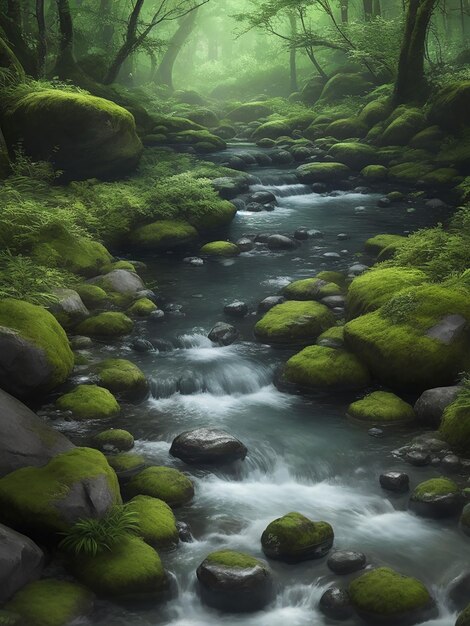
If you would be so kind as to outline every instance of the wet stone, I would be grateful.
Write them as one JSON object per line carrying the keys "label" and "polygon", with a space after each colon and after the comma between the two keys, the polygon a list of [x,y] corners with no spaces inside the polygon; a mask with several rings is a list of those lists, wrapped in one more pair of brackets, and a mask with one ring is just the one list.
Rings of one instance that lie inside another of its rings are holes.
{"label": "wet stone", "polygon": [[151,312],[149,316],[147,318],[148,321],[152,323],[160,323],[164,320],[165,316],[165,312],[159,309],[158,309],[156,310]]}
{"label": "wet stone", "polygon": [[181,521],[177,521],[176,524],[180,541],[184,543],[192,543],[194,540],[190,527],[187,523]]}
{"label": "wet stone", "polygon": [[194,430],[184,432],[176,437],[173,442],[170,449],[170,454],[189,464],[228,464],[236,461],[245,459],[247,452],[246,446],[236,438],[223,430],[204,428],[199,428]]}
{"label": "wet stone", "polygon": [[408,464],[418,467],[422,467],[431,464],[431,457],[429,453],[425,451],[417,450],[411,450],[405,454],[405,459]]}
{"label": "wet stone", "polygon": [[254,248],[254,244],[252,240],[246,237],[243,237],[236,241],[236,245],[237,245],[241,252],[246,252],[250,251]]}
{"label": "wet stone", "polygon": [[334,620],[345,620],[350,618],[354,612],[350,600],[349,595],[347,591],[338,587],[330,587],[321,597],[319,604],[320,611],[326,616]]}
{"label": "wet stone", "polygon": [[282,235],[270,235],[266,242],[270,250],[287,250],[296,248],[297,244],[294,240],[286,236]]}
{"label": "wet stone", "polygon": [[258,304],[258,313],[264,313],[268,311],[275,306],[284,302],[285,302],[285,298],[282,296],[268,296]]}
{"label": "wet stone", "polygon": [[461,467],[461,463],[459,457],[453,454],[447,454],[442,458],[441,462],[441,466],[443,470],[451,473],[455,473],[459,471]]}
{"label": "wet stone", "polygon": [[232,344],[238,339],[239,335],[238,330],[233,326],[229,324],[222,322],[218,322],[211,330],[209,333],[208,338],[213,342],[223,346],[227,346]]}
{"label": "wet stone", "polygon": [[276,203],[276,199],[275,195],[271,192],[267,191],[259,191],[254,193],[249,197],[249,201],[257,203],[264,204]]}
{"label": "wet stone", "polygon": [[381,429],[375,427],[368,430],[368,435],[376,438],[380,438],[384,436],[384,431]]}
{"label": "wet stone", "polygon": [[245,210],[249,212],[261,212],[265,210],[265,206],[263,204],[254,202],[251,202],[246,205]]}
{"label": "wet stone", "polygon": [[377,205],[378,207],[383,208],[389,207],[391,205],[391,201],[389,198],[385,197],[378,199]]}
{"label": "wet stone", "polygon": [[298,228],[294,233],[294,238],[298,240],[307,240],[309,237],[309,232],[307,228]]}
{"label": "wet stone", "polygon": [[327,188],[326,184],[318,182],[311,185],[311,188],[314,193],[323,193],[327,191]]}
{"label": "wet stone", "polygon": [[141,338],[137,338],[132,341],[131,345],[132,349],[138,352],[144,353],[154,351],[155,349],[152,343],[148,340]]}
{"label": "wet stone", "polygon": [[362,274],[370,269],[369,267],[363,264],[358,263],[349,267],[347,272],[349,276],[358,276]]}
{"label": "wet stone", "polygon": [[350,235],[346,233],[341,233],[337,235],[337,239],[340,241],[342,241],[350,239]]}
{"label": "wet stone", "polygon": [[204,265],[204,260],[198,257],[187,257],[183,259],[183,262],[189,265],[197,267]]}
{"label": "wet stone", "polygon": [[409,491],[409,477],[406,473],[402,472],[391,471],[380,475],[379,479],[381,487],[386,490],[397,493],[403,493]]}
{"label": "wet stone", "polygon": [[367,561],[366,557],[363,553],[352,551],[342,550],[338,550],[331,555],[328,559],[327,564],[330,570],[339,575],[346,575],[360,570],[364,568]]}
{"label": "wet stone", "polygon": [[224,313],[229,316],[239,318],[245,317],[248,313],[248,308],[247,304],[241,301],[235,301],[231,303],[224,306]]}

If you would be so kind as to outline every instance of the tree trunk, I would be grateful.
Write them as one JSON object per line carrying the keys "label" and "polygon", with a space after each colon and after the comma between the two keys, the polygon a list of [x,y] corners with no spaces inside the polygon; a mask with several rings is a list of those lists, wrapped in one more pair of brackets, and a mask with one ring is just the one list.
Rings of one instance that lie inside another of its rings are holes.
{"label": "tree trunk", "polygon": [[63,80],[71,78],[71,75],[77,70],[77,66],[73,50],[74,34],[72,17],[68,0],[57,0],[57,7],[58,11],[60,35],[59,44],[59,49],[54,70],[56,75]]}
{"label": "tree trunk", "polygon": [[344,24],[348,24],[349,20],[349,0],[340,0],[341,18],[341,22]]}
{"label": "tree trunk", "polygon": [[373,0],[373,17],[380,17],[382,14],[381,8],[381,4],[380,0]]}
{"label": "tree trunk", "polygon": [[156,74],[156,83],[167,85],[172,90],[173,88],[173,68],[179,53],[182,47],[190,35],[194,27],[198,12],[198,7],[185,16],[180,22],[179,27],[170,40],[166,51],[163,57]]}
{"label": "tree trunk", "polygon": [[115,81],[122,65],[127,58],[134,50],[138,40],[137,33],[138,20],[145,0],[136,0],[135,4],[128,22],[125,41],[120,48],[110,66],[104,80],[104,84],[110,84]]}
{"label": "tree trunk", "polygon": [[438,0],[409,0],[405,29],[399,60],[398,71],[393,98],[395,106],[402,103],[406,103],[424,98],[427,92],[427,83],[424,70],[424,61],[427,32],[432,14]]}
{"label": "tree trunk", "polygon": [[38,74],[41,78],[44,74],[44,70],[47,52],[47,39],[46,30],[45,13],[44,0],[36,0],[36,17],[38,28],[38,40],[37,51],[38,61],[37,59],[38,67]]}
{"label": "tree trunk", "polygon": [[20,62],[14,52],[5,40],[2,35],[1,30],[0,31],[0,67],[9,69],[11,73],[17,81],[25,80],[25,73],[23,68]]}
{"label": "tree trunk", "polygon": [[[290,89],[291,93],[298,92],[297,71],[297,50],[295,45],[291,45],[290,50]],[[295,16],[293,13],[289,13],[290,31],[292,40],[295,40],[297,33],[297,21]]]}
{"label": "tree trunk", "polygon": [[369,21],[372,19],[373,13],[373,0],[363,0],[363,5],[364,15],[365,21]]}
{"label": "tree trunk", "polygon": [[114,29],[113,25],[111,21],[111,10],[112,0],[101,0],[100,2],[99,13],[103,20],[100,24],[98,30],[98,35],[99,41],[103,48],[106,49],[110,47],[112,42],[114,33]]}
{"label": "tree trunk", "polygon": [[36,54],[29,47],[22,28],[22,18],[21,3],[17,0],[7,0],[7,8],[5,12],[0,12],[0,28],[2,29],[8,44],[27,74],[37,77],[37,65]]}

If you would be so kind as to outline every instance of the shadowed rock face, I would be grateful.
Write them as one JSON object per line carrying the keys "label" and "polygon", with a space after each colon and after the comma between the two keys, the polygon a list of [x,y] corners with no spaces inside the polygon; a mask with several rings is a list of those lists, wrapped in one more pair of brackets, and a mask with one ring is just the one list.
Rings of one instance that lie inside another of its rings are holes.
{"label": "shadowed rock face", "polygon": [[44,555],[42,551],[32,540],[1,524],[0,525],[0,602],[5,601],[26,584],[39,577],[44,566]]}
{"label": "shadowed rock face", "polygon": [[455,400],[461,388],[458,386],[450,386],[446,387],[438,387],[424,391],[415,404],[414,409],[418,420],[430,426],[438,427],[445,409]]}
{"label": "shadowed rock face", "polygon": [[201,428],[185,432],[176,437],[172,444],[170,451],[171,454],[190,464],[225,464],[244,459],[247,453],[247,449],[243,443],[225,431],[214,429]]}
{"label": "shadowed rock face", "polygon": [[0,477],[26,466],[43,466],[53,457],[74,448],[73,444],[63,435],[50,427],[39,418],[25,405],[0,389]]}

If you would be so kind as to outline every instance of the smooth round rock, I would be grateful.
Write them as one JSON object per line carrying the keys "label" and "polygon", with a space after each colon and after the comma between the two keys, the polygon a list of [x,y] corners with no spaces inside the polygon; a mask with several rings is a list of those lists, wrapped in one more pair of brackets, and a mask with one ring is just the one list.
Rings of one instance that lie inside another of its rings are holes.
{"label": "smooth round rock", "polygon": [[266,191],[259,191],[254,193],[249,197],[249,201],[258,203],[263,204],[276,203],[276,196],[272,192]]}
{"label": "smooth round rock", "polygon": [[187,431],[179,435],[174,439],[170,449],[170,454],[180,459],[189,464],[225,464],[232,463],[238,460],[244,460],[248,451],[245,445],[235,437],[224,431],[216,429],[198,428],[198,429]]}
{"label": "smooth round rock", "polygon": [[409,491],[409,477],[406,473],[400,472],[391,471],[380,475],[379,479],[381,487],[386,490],[397,493],[403,493]]}
{"label": "smooth round rock", "polygon": [[180,521],[176,521],[176,525],[178,532],[179,539],[184,543],[192,543],[194,540],[190,527],[187,523]]}
{"label": "smooth round rock", "polygon": [[300,228],[294,231],[294,238],[298,240],[305,240],[309,239],[309,233],[307,228]]}
{"label": "smooth round rock", "polygon": [[265,313],[274,307],[285,302],[285,298],[282,296],[268,296],[258,304],[258,313]]}
{"label": "smooth round rock", "polygon": [[352,616],[353,611],[348,592],[338,587],[332,587],[326,590],[320,599],[319,606],[320,611],[326,616],[334,620],[345,620]]}
{"label": "smooth round rock", "polygon": [[254,243],[250,238],[246,237],[242,237],[235,242],[238,247],[242,252],[246,252],[251,251],[254,247]]}
{"label": "smooth round rock", "polygon": [[224,306],[224,313],[232,317],[241,318],[245,317],[248,313],[248,307],[246,303],[239,301],[235,301]]}
{"label": "smooth round rock", "polygon": [[233,344],[239,337],[239,333],[237,329],[233,326],[229,324],[222,322],[218,322],[211,330],[208,335],[208,338],[213,342],[222,346],[227,346]]}
{"label": "smooth round rock", "polygon": [[145,339],[141,338],[136,338],[132,341],[131,345],[132,349],[138,352],[144,353],[154,351],[155,349],[152,343],[149,341]]}
{"label": "smooth round rock", "polygon": [[411,465],[418,467],[429,465],[431,462],[431,457],[426,451],[414,450],[410,450],[405,456],[405,460]]}
{"label": "smooth round rock", "polygon": [[412,493],[409,504],[409,508],[417,514],[424,517],[439,518],[450,517],[457,514],[462,510],[463,500],[459,487],[454,482],[446,478],[434,478],[419,484]]}
{"label": "smooth round rock", "polygon": [[380,438],[384,436],[384,430],[376,427],[375,427],[368,430],[368,435],[376,438]]}
{"label": "smooth round rock", "polygon": [[470,571],[465,571],[450,582],[448,589],[447,596],[452,609],[460,611],[462,610],[468,605],[470,596]]}
{"label": "smooth round rock", "polygon": [[377,205],[378,207],[383,208],[389,207],[391,205],[391,201],[389,198],[385,197],[378,199]]}
{"label": "smooth round rock", "polygon": [[198,257],[187,257],[183,259],[183,262],[189,265],[197,267],[204,265],[204,261],[202,258]]}
{"label": "smooth round rock", "polygon": [[276,234],[274,235],[270,235],[267,239],[267,245],[270,250],[288,250],[296,248],[297,246],[296,242],[292,239],[288,237],[283,235]]}
{"label": "smooth round rock", "polygon": [[441,460],[441,466],[443,470],[452,473],[458,472],[461,466],[461,462],[458,456],[453,454],[446,454]]}
{"label": "smooth round rock", "polygon": [[265,210],[265,206],[263,204],[255,202],[250,202],[245,206],[245,210],[249,212],[261,212]]}
{"label": "smooth round rock", "polygon": [[160,323],[164,320],[165,316],[165,312],[160,309],[151,312],[149,316],[147,318],[148,321],[152,323]]}
{"label": "smooth round rock", "polygon": [[330,570],[339,575],[346,575],[360,570],[364,568],[367,561],[366,557],[363,553],[352,551],[342,550],[338,550],[331,555],[328,559],[327,564]]}

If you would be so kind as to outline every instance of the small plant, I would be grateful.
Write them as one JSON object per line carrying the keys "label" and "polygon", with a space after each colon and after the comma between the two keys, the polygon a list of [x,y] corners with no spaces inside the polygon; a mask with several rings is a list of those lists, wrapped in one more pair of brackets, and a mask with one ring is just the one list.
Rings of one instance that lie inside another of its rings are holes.
{"label": "small plant", "polygon": [[410,315],[415,311],[418,301],[414,291],[409,291],[398,295],[384,305],[380,308],[381,315],[396,324],[406,322]]}
{"label": "small plant", "polygon": [[89,518],[85,519],[81,519],[72,526],[67,532],[63,533],[64,537],[60,542],[59,547],[67,552],[71,552],[76,555],[83,555],[95,557],[98,554],[107,550],[111,551],[114,545],[118,543],[129,535],[134,534],[138,531],[138,525],[136,513],[130,510],[125,506],[116,506],[104,517],[100,519]]}

